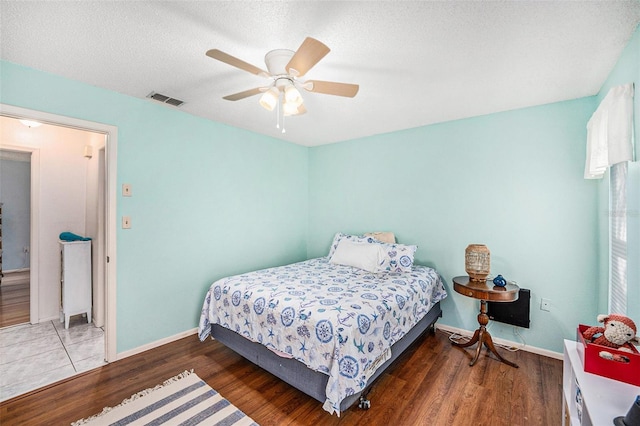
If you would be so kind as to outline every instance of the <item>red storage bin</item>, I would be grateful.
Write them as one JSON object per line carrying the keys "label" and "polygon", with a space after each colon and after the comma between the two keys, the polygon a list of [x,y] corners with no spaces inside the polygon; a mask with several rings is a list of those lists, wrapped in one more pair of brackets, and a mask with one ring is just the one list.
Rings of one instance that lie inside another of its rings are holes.
{"label": "red storage bin", "polygon": [[[583,332],[591,326],[579,324],[577,331],[577,350],[583,364],[585,371],[591,373],[627,383],[640,387],[640,354],[621,351],[608,347],[586,342],[583,336]],[[623,362],[607,359],[600,356],[600,352],[607,352],[613,355],[625,357],[630,362]]]}

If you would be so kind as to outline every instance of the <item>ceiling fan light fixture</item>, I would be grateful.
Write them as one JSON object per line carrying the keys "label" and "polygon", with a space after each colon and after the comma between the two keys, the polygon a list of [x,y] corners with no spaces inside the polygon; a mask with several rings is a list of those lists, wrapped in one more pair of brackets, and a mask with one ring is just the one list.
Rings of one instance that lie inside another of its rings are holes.
{"label": "ceiling fan light fixture", "polygon": [[284,91],[285,102],[290,103],[296,106],[296,108],[304,102],[299,92],[295,86],[292,84],[286,87]]}
{"label": "ceiling fan light fixture", "polygon": [[298,112],[298,106],[300,106],[290,102],[285,102],[283,105],[283,113],[285,116],[296,115]]}
{"label": "ceiling fan light fixture", "polygon": [[264,93],[261,97],[259,102],[262,107],[269,111],[273,110],[277,104],[279,96],[279,92],[276,87],[272,87]]}

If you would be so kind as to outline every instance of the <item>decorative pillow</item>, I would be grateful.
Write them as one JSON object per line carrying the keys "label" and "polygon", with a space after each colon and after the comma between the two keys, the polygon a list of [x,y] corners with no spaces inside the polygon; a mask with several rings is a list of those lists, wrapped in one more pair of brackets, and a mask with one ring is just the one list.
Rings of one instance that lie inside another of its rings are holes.
{"label": "decorative pillow", "polygon": [[360,242],[355,242],[345,238],[339,241],[336,248],[329,261],[331,263],[356,267],[371,272],[379,272],[382,270],[380,265],[384,262],[385,254],[383,248],[378,244],[372,244]]}
{"label": "decorative pillow", "polygon": [[417,249],[417,245],[390,244],[382,243],[378,243],[384,249],[384,257],[381,266],[382,270],[390,272],[410,272],[412,269],[415,253]]}
{"label": "decorative pillow", "polygon": [[365,233],[364,236],[367,237],[372,237],[379,241],[386,243],[393,244],[396,242],[395,239],[395,235],[391,232],[374,232],[370,233]]}

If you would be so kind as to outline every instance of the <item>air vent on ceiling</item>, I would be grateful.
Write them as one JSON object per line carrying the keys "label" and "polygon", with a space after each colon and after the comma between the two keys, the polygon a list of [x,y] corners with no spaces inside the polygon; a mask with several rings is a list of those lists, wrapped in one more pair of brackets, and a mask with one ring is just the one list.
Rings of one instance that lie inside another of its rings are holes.
{"label": "air vent on ceiling", "polygon": [[147,97],[163,103],[178,107],[180,107],[185,102],[180,100],[164,95],[154,92],[151,92]]}

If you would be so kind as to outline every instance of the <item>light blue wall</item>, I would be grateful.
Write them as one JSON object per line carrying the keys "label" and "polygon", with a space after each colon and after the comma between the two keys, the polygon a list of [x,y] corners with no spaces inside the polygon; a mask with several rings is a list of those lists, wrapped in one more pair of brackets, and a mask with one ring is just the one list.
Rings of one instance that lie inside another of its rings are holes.
{"label": "light blue wall", "polygon": [[[562,352],[562,338],[574,338],[577,324],[595,318],[597,305],[597,256],[596,237],[597,182],[583,180],[587,120],[595,109],[596,99],[592,97],[440,124],[309,149],[309,257],[326,255],[334,232],[360,233],[368,231],[394,231],[400,243],[417,244],[416,263],[434,265],[447,282],[450,297],[443,302],[444,324],[469,330],[477,328],[478,301],[456,294],[450,282],[455,275],[464,275],[464,250],[469,243],[484,243],[491,249],[492,274],[500,273],[532,291],[531,329],[519,331],[529,345]],[[512,327],[494,323],[491,330],[496,336],[516,341]],[[540,297],[552,300],[551,313],[539,310]]]}
{"label": "light blue wall", "polygon": [[30,247],[30,163],[26,161],[19,161],[0,159],[0,203],[3,203],[2,222],[2,269],[6,271],[27,268],[29,267],[29,255],[23,252],[23,247]]}
{"label": "light blue wall", "polygon": [[[452,292],[451,277],[464,274],[464,248],[471,243],[486,243],[492,251],[492,270],[532,290],[531,330],[519,330],[528,344],[561,352],[563,338],[574,338],[577,323],[592,323],[599,310],[598,205],[598,182],[583,180],[587,122],[599,99],[592,97],[440,124],[309,149],[183,114],[176,110],[1,61],[0,102],[118,126],[118,185],[132,183],[134,198],[118,198],[118,215],[132,216],[133,230],[118,230],[118,352],[124,351],[195,327],[203,293],[212,280],[230,274],[325,255],[335,232],[395,231],[399,242],[419,244],[416,262],[436,266],[447,282],[451,296],[443,303],[445,324],[470,330],[476,329],[477,302]],[[510,326],[493,323],[492,334],[517,341]],[[539,311],[540,297],[552,300],[551,312]]]}
{"label": "light blue wall", "polygon": [[[635,83],[634,111],[635,145],[636,161],[628,164],[628,225],[628,276],[627,315],[634,320],[636,324],[640,324],[640,161],[640,99],[640,27],[638,27],[598,94],[598,102],[604,99],[610,88],[617,85],[629,83]],[[599,209],[600,273],[600,293],[599,313],[608,313],[608,289],[609,273],[608,254],[609,184],[608,172],[603,180],[599,181]]]}
{"label": "light blue wall", "polygon": [[10,63],[0,62],[0,103],[118,126],[117,188],[124,183],[132,184],[133,198],[117,198],[117,216],[131,215],[132,230],[117,229],[117,351],[122,352],[196,327],[204,295],[212,281],[227,275],[306,259],[308,169],[306,148],[192,116],[175,109],[147,100],[133,98]]}

